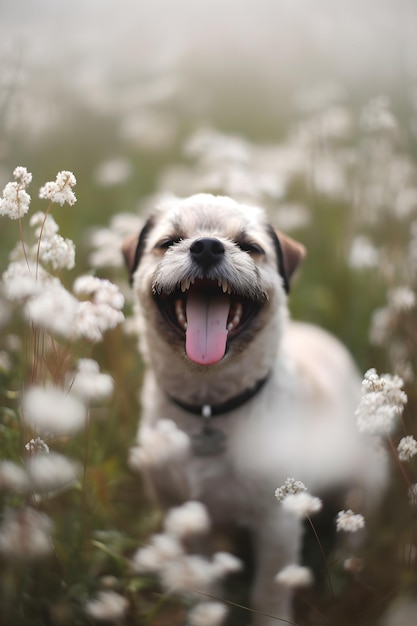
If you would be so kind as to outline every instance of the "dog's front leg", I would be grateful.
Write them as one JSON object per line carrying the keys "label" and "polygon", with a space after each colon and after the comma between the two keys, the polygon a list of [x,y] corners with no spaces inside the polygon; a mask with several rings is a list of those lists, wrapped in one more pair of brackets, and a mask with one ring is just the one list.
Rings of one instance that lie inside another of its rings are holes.
{"label": "dog's front leg", "polygon": [[298,520],[281,510],[274,509],[267,518],[260,519],[255,531],[255,559],[256,567],[254,584],[252,592],[252,608],[259,613],[254,620],[255,626],[277,626],[281,620],[290,620],[292,613],[291,593],[288,588],[276,582],[275,576],[284,566],[298,562],[302,528]]}

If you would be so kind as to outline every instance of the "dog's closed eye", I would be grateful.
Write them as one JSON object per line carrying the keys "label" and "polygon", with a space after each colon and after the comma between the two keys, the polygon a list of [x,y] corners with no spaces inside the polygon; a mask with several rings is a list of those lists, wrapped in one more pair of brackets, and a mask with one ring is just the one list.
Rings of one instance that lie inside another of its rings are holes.
{"label": "dog's closed eye", "polygon": [[257,254],[261,255],[265,254],[265,251],[260,245],[253,242],[242,240],[235,242],[238,247],[243,251],[247,252],[251,254]]}
{"label": "dog's closed eye", "polygon": [[178,243],[180,243],[183,239],[184,238],[179,236],[177,237],[167,238],[162,240],[156,244],[155,248],[160,249],[167,249]]}

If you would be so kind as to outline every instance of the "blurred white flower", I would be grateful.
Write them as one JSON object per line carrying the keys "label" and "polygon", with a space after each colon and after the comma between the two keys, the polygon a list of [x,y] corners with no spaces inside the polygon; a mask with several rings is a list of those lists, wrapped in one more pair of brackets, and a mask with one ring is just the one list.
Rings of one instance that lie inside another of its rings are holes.
{"label": "blurred white flower", "polygon": [[285,484],[275,490],[275,496],[279,502],[284,500],[285,497],[290,494],[296,494],[307,490],[306,486],[300,481],[296,480],[293,478],[287,478],[284,483]]}
{"label": "blurred white flower", "polygon": [[112,394],[114,385],[113,379],[110,375],[101,373],[99,365],[94,359],[79,359],[77,363],[77,370],[71,382],[71,391],[77,395],[81,396],[86,402],[98,401],[106,399]]}
{"label": "blurred white flower", "polygon": [[29,487],[29,480],[26,471],[19,465],[9,460],[0,461],[0,491],[6,491],[20,493],[26,493]]}
{"label": "blurred white flower", "polygon": [[49,555],[52,551],[53,547],[51,538],[52,524],[50,518],[28,507],[18,509],[11,509],[6,512],[0,527],[0,553],[7,558],[13,558],[26,560],[30,560],[44,557]]}
{"label": "blurred white flower", "polygon": [[187,616],[187,626],[221,626],[226,618],[228,611],[226,605],[220,602],[216,602],[201,602],[194,606],[189,612]]}
{"label": "blurred white flower", "polygon": [[85,607],[85,611],[88,616],[95,621],[112,622],[119,622],[128,610],[129,604],[128,600],[117,592],[110,590],[99,591],[96,597],[88,601]]}
{"label": "blurred white flower", "polygon": [[111,220],[108,228],[95,229],[91,234],[90,241],[93,251],[89,257],[89,262],[92,267],[119,267],[123,265],[124,261],[122,251],[122,242],[130,234],[135,232],[139,233],[143,225],[143,220],[138,216],[134,214],[116,214]]}
{"label": "blurred white flower", "polygon": [[48,453],[40,453],[32,455],[26,460],[26,468],[31,484],[31,488],[34,493],[44,493],[71,487],[77,479],[80,473],[80,469],[78,464],[61,454],[54,452]]}
{"label": "blurred white flower", "polygon": [[141,430],[141,435],[140,444],[132,448],[129,455],[129,464],[132,469],[139,470],[175,460],[181,461],[187,457],[190,451],[190,439],[186,433],[178,428],[173,420],[161,419],[153,426],[144,426]]}
{"label": "blurred white flower", "polygon": [[54,283],[41,291],[36,295],[30,298],[23,309],[27,319],[36,326],[43,328],[49,332],[63,337],[70,338],[74,335],[76,318],[80,304],[76,298],[64,288],[62,284],[58,283]]}
{"label": "blurred white flower", "polygon": [[417,442],[413,436],[409,435],[401,438],[397,447],[398,455],[399,460],[403,462],[407,462],[411,460],[417,453]]}
{"label": "blurred white flower", "polygon": [[380,254],[377,248],[372,243],[369,238],[363,235],[358,235],[353,239],[349,253],[349,263],[350,267],[357,269],[376,267],[379,265],[380,258]]}
{"label": "blurred white flower", "polygon": [[289,564],[277,573],[274,580],[278,583],[286,587],[294,588],[298,588],[310,586],[313,582],[313,575],[311,570],[307,567],[294,564]]}
{"label": "blurred white flower", "polygon": [[103,335],[105,331],[112,329],[123,322],[125,318],[122,312],[106,304],[98,304],[88,301],[83,301],[79,303],[74,322],[74,337],[84,338],[95,343],[99,342],[103,339]]}
{"label": "blurred white flower", "polygon": [[170,535],[161,533],[152,536],[148,544],[138,549],[133,556],[131,563],[133,571],[140,573],[158,573],[170,562],[179,559],[184,555],[184,551],[177,537]]}
{"label": "blurred white flower", "polygon": [[122,309],[124,305],[124,297],[117,286],[106,279],[101,279],[97,277],[89,275],[77,277],[74,283],[73,290],[78,295],[84,295],[93,296],[94,302],[97,304],[104,304],[118,310]]}
{"label": "blurred white flower", "polygon": [[97,168],[94,177],[97,183],[103,186],[112,186],[120,184],[126,181],[132,173],[132,166],[126,158],[121,157],[108,160],[100,164]]}
{"label": "blurred white flower", "polygon": [[32,179],[32,174],[28,173],[26,168],[20,166],[15,168],[13,174],[15,178],[15,182],[9,182],[3,190],[2,197],[0,200],[0,216],[6,216],[13,220],[21,218],[28,212],[31,200],[30,196],[25,190],[31,181]]}
{"label": "blurred white flower", "polygon": [[282,501],[283,508],[288,512],[297,517],[300,518],[314,514],[320,511],[322,507],[322,501],[318,498],[311,495],[303,491],[296,493],[287,495]]}
{"label": "blurred white flower", "polygon": [[210,529],[210,519],[206,508],[201,502],[195,501],[189,501],[178,507],[171,508],[167,513],[164,520],[164,529],[168,534],[182,538],[185,538],[190,535],[194,534],[207,533]]}
{"label": "blurred white flower", "polygon": [[39,248],[39,254],[40,260],[44,263],[50,263],[55,271],[62,268],[73,269],[75,265],[75,246],[72,240],[64,238],[58,234],[53,234],[52,236],[42,237]]}
{"label": "blurred white flower", "polygon": [[86,410],[85,406],[78,397],[64,392],[62,389],[52,386],[45,387],[39,386],[33,386],[24,392],[22,402],[23,417],[26,423],[36,432],[40,434],[61,435],[70,435],[76,433],[84,427],[86,422]]}
{"label": "blurred white flower", "polygon": [[379,376],[373,367],[365,373],[362,385],[362,398],[355,412],[359,431],[363,433],[374,434],[386,434],[391,432],[395,425],[395,420],[400,416],[407,401],[407,397],[404,391],[402,391],[403,381],[399,376],[393,376],[386,374]]}
{"label": "blurred white flower", "polygon": [[233,554],[223,551],[214,553],[212,561],[214,566],[217,570],[220,576],[224,576],[231,573],[237,572],[242,570],[244,566],[242,561],[237,557]]}
{"label": "blurred white flower", "polygon": [[416,295],[413,290],[406,286],[399,286],[389,290],[387,294],[387,300],[389,308],[398,313],[406,312],[416,307]]}
{"label": "blurred white flower", "polygon": [[39,211],[32,215],[29,222],[31,227],[35,228],[34,233],[35,237],[39,238],[40,236],[49,238],[58,233],[59,227],[55,220],[51,214],[46,215],[43,211]]}
{"label": "blurred white flower", "polygon": [[18,261],[11,262],[3,274],[3,280],[5,296],[12,301],[24,299],[28,297],[39,293],[43,291],[46,285],[51,286],[61,285],[59,279],[49,274],[42,266],[37,266],[35,262]]}
{"label": "blurred white flower", "polygon": [[336,531],[352,532],[350,533],[356,532],[361,529],[365,527],[365,520],[362,514],[355,514],[351,509],[344,511],[339,511],[337,515],[336,522]]}
{"label": "blurred white flower", "polygon": [[76,184],[76,179],[73,173],[69,171],[62,171],[58,173],[54,182],[48,182],[39,190],[39,197],[43,199],[48,199],[55,203],[59,203],[62,207],[66,201],[71,207],[76,201],[76,197],[72,189]]}
{"label": "blurred white flower", "polygon": [[218,578],[218,570],[211,562],[201,556],[193,554],[189,555],[186,554],[179,558],[168,562],[161,572],[161,581],[163,586],[170,592],[180,592],[184,593],[197,591],[196,592],[210,593],[213,584]]}

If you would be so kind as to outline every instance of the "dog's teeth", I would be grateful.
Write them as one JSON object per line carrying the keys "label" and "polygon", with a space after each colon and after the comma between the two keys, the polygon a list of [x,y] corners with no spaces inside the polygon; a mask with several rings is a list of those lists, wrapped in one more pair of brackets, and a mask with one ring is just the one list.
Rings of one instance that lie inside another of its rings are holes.
{"label": "dog's teeth", "polygon": [[228,291],[229,287],[228,283],[226,282],[228,281],[222,281],[222,285],[221,286],[224,293],[226,293]]}
{"label": "dog's teeth", "polygon": [[177,319],[178,323],[182,326],[185,331],[187,327],[187,322],[186,320],[183,301],[181,299],[177,299],[175,303],[175,312]]}
{"label": "dog's teeth", "polygon": [[242,315],[242,310],[243,312],[242,306],[240,302],[238,302],[235,306],[234,311],[234,315],[232,319],[227,326],[227,330],[230,331],[237,327],[240,323]]}
{"label": "dog's teeth", "polygon": [[186,278],[181,281],[180,286],[182,292],[186,292],[189,289],[190,285],[190,280]]}

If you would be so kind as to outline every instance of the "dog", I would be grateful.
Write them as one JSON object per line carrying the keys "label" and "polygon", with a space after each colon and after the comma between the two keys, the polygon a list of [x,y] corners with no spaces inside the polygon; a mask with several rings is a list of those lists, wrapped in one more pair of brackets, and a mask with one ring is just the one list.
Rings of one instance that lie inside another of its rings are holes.
{"label": "dog", "polygon": [[131,277],[136,302],[135,313],[140,328],[140,347],[146,367],[142,396],[141,430],[156,425],[161,418],[169,418],[191,438],[192,452],[182,467],[184,480],[179,482],[176,470],[163,460],[151,480],[161,503],[167,508],[191,498],[205,503],[214,526],[246,527],[252,536],[255,571],[249,604],[259,615],[254,619],[258,626],[273,626],[277,618],[291,620],[291,593],[273,579],[285,565],[299,562],[303,526],[274,499],[274,491],[290,477],[302,481],[313,495],[345,494],[347,489],[360,486],[367,497],[383,482],[381,462],[355,428],[354,412],[360,397],[360,378],[351,356],[338,340],[316,326],[290,320],[287,299],[293,275],[305,255],[305,247],[272,227],[263,208],[242,205],[227,197],[199,194],[187,198],[164,200],[149,215],[141,232],[126,239],[122,249]]}

